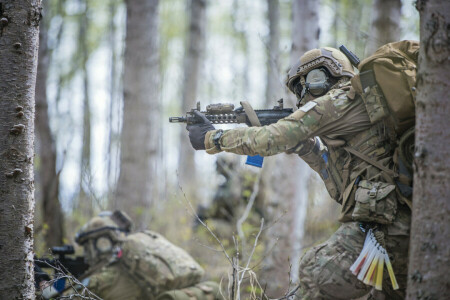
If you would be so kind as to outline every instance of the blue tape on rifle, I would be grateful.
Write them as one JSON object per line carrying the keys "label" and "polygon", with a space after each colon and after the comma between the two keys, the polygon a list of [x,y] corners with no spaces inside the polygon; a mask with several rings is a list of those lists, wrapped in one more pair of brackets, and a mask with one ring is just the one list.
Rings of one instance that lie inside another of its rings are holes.
{"label": "blue tape on rifle", "polygon": [[263,162],[263,157],[259,155],[254,155],[256,156],[247,156],[246,164],[261,168],[262,168]]}
{"label": "blue tape on rifle", "polygon": [[62,292],[63,291],[64,291],[65,286],[66,278],[60,278],[54,282],[53,286],[58,293]]}

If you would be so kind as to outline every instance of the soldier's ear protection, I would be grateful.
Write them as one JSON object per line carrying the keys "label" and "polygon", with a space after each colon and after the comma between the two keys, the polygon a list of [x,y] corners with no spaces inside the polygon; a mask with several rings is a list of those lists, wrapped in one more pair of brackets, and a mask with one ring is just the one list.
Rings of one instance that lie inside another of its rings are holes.
{"label": "soldier's ear protection", "polygon": [[113,243],[109,237],[105,236],[101,236],[95,240],[95,247],[98,252],[102,253],[106,253],[111,251],[113,247]]}
{"label": "soldier's ear protection", "polygon": [[330,89],[331,85],[330,80],[329,82],[329,77],[326,70],[322,68],[318,69],[316,69],[311,71],[306,75],[305,84],[305,92],[307,92],[314,96],[321,96],[325,94]]}
{"label": "soldier's ear protection", "polygon": [[324,68],[318,68],[320,69],[315,69],[309,72],[306,77],[302,77],[298,83],[295,88],[295,93],[301,102],[306,95],[306,94],[310,94],[314,97],[318,97],[323,95],[327,93],[333,84],[331,79],[326,69]]}

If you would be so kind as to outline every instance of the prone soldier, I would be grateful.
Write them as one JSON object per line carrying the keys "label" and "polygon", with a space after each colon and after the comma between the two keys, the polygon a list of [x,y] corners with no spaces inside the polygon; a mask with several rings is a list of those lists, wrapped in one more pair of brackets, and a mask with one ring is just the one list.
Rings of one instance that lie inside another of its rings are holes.
{"label": "prone soldier", "polygon": [[[124,212],[117,211],[113,212],[103,212],[86,223],[76,235],[76,242],[83,247],[85,260],[89,267],[85,273],[81,275],[79,279],[82,285],[68,285],[64,294],[74,299],[85,299],[86,288],[91,293],[105,300],[126,299],[134,300],[143,299],[222,299],[218,284],[214,282],[202,282],[201,279],[204,274],[202,267],[184,250],[174,245],[158,233],[149,231],[131,233],[132,222]],[[92,299],[98,299],[94,295]]]}

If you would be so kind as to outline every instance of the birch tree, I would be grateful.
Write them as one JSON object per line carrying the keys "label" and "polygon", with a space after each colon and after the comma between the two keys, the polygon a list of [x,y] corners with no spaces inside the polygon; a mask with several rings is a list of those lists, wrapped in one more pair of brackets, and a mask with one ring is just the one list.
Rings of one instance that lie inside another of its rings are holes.
{"label": "birch tree", "polygon": [[400,25],[402,4],[400,0],[374,0],[372,7],[372,17],[371,28],[367,45],[365,51],[365,55],[368,56],[375,52],[377,48],[387,43],[397,41],[400,39],[401,34]]}
{"label": "birch tree", "polygon": [[[199,84],[199,80],[201,73],[205,47],[206,10],[206,0],[191,0],[189,6],[190,16],[186,55],[184,61],[184,78],[182,86],[182,111],[185,112],[190,110],[195,107],[197,92]],[[191,146],[186,132],[183,129],[180,133],[179,171],[180,179],[183,185],[189,187],[186,189],[189,194],[188,199],[196,199],[194,186],[196,182],[195,150]]]}
{"label": "birch tree", "polygon": [[33,228],[34,202],[34,176],[33,172],[34,140],[35,89],[37,66],[39,22],[41,17],[41,2],[36,0],[1,0],[0,5],[0,143],[0,208],[1,212],[0,225],[0,299],[34,299],[33,264]]}
{"label": "birch tree", "polygon": [[153,196],[157,195],[156,186],[157,176],[156,171],[158,155],[160,105],[159,100],[159,80],[158,27],[158,0],[141,1],[137,0],[126,0],[127,13],[124,64],[124,97],[123,124],[121,136],[121,149],[120,172],[116,194],[118,207],[128,212],[135,220],[138,228],[144,227],[147,220],[147,212],[153,201]]}
{"label": "birch tree", "polygon": [[83,0],[79,0],[80,13],[78,25],[78,40],[80,60],[80,67],[82,74],[83,110],[82,137],[81,158],[79,180],[80,181],[79,192],[78,206],[85,215],[89,216],[93,216],[93,205],[91,197],[89,197],[91,181],[91,128],[90,91],[89,84],[90,80],[87,65],[89,57],[88,40],[88,30],[89,26],[88,9],[88,1]]}
{"label": "birch tree", "polygon": [[450,81],[450,67],[448,60],[450,53],[448,30],[450,26],[450,2],[442,0],[432,0],[428,1],[418,1],[416,5],[420,14],[420,41],[419,64],[417,79],[417,94],[416,119],[414,187],[410,250],[409,258],[407,299],[446,299],[450,292],[450,287],[448,283],[448,270],[450,254],[450,247],[449,243],[450,235],[450,204],[448,200],[448,183],[450,179],[450,147],[448,143],[450,139],[450,131],[448,125],[448,117],[450,113],[450,104],[448,100],[448,93]]}
{"label": "birch tree", "polygon": [[[45,233],[45,243],[49,247],[63,244],[63,216],[59,199],[59,175],[56,169],[56,147],[50,125],[50,121],[48,112],[47,91],[46,83],[50,61],[50,53],[47,45],[48,37],[48,24],[49,20],[46,16],[41,22],[39,36],[39,55],[37,71],[36,88],[36,118],[35,122],[38,154],[40,162],[37,169],[39,176],[40,197],[40,202],[36,201],[42,206],[42,223],[46,224],[48,228]],[[43,6],[45,11],[49,11],[48,1],[43,1]]]}
{"label": "birch tree", "polygon": [[[278,220],[268,229],[266,250],[271,251],[266,255],[264,273],[271,274],[262,276],[267,284],[266,293],[272,297],[284,294],[291,281],[295,282],[298,278],[298,268],[302,249],[301,242],[304,230],[303,226],[306,214],[308,195],[308,182],[311,172],[309,166],[296,156],[282,154],[268,160],[264,168],[264,186],[271,186],[266,192],[269,218],[273,221]],[[317,2],[312,0],[294,0],[292,6],[292,44],[290,56],[291,66],[298,60],[301,55],[308,50],[318,47],[318,39],[320,34],[317,11]],[[269,19],[271,31],[269,45],[274,44],[270,51],[277,51],[276,40],[278,21],[274,12],[269,13]],[[269,7],[276,10],[278,3],[273,3],[269,0]],[[292,98],[288,105],[293,106]],[[270,279],[277,278],[276,282]]]}
{"label": "birch tree", "polygon": [[274,101],[274,100],[278,100],[277,97],[281,98],[282,90],[279,61],[280,45],[280,9],[278,0],[268,0],[268,11],[267,13],[269,21],[269,38],[267,46],[267,66],[266,89],[266,96],[265,107],[270,107]]}

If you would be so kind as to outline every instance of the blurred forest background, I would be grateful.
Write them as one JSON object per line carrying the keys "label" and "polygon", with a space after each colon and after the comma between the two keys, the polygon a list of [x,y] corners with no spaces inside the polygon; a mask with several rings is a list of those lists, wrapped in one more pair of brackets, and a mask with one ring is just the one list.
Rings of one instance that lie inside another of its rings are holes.
{"label": "blurred forest background", "polygon": [[[36,146],[35,167],[36,195],[35,248],[38,255],[46,253],[49,247],[73,242],[74,235],[85,222],[102,210],[123,209],[134,219],[136,230],[149,229],[159,232],[192,254],[206,270],[208,278],[219,280],[228,276],[230,265],[216,240],[197,223],[193,214],[198,206],[211,207],[225,189],[230,189],[235,198],[242,198],[242,203],[231,218],[225,218],[232,229],[221,233],[220,222],[210,223],[227,251],[241,260],[244,267],[252,256],[249,264],[270,296],[281,296],[297,278],[299,258],[305,249],[323,241],[337,228],[337,205],[331,200],[318,176],[296,157],[284,155],[266,158],[262,169],[244,165],[245,158],[224,154],[213,156],[191,149],[184,125],[170,124],[167,117],[183,115],[200,101],[203,109],[210,103],[249,101],[255,109],[273,107],[278,99],[284,98],[286,107],[294,107],[295,101],[283,85],[288,68],[304,52],[315,47],[344,45],[362,59],[384,43],[404,39],[419,39],[419,15],[411,0],[318,0],[209,1],[205,0],[44,0],[43,19],[40,26],[40,41],[36,99]],[[224,173],[216,171],[216,157],[223,157],[231,167]],[[254,244],[261,226],[261,216],[264,220],[256,248]],[[247,218],[247,203],[254,205]]]}

